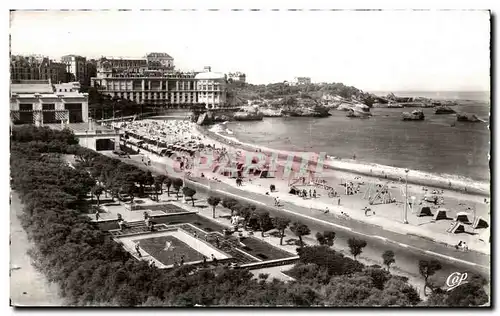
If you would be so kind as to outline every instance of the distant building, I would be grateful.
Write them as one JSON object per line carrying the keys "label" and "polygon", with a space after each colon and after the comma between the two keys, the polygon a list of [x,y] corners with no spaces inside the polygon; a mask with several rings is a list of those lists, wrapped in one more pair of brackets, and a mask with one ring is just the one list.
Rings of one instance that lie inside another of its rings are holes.
{"label": "distant building", "polygon": [[244,73],[238,72],[234,72],[236,73],[229,73],[227,74],[227,78],[228,82],[233,82],[246,83],[246,76]]}
{"label": "distant building", "polygon": [[148,69],[160,69],[173,70],[174,68],[174,60],[169,54],[165,53],[150,53],[146,55],[147,65],[148,63]]}
{"label": "distant building", "polygon": [[86,64],[86,73],[85,82],[82,84],[85,86],[90,86],[91,84],[91,78],[97,76],[97,65],[98,61],[94,59],[90,59],[92,60],[88,60]]}
{"label": "distant building", "polygon": [[295,77],[292,83],[292,85],[306,85],[311,84],[311,78],[309,77]]}
{"label": "distant building", "polygon": [[61,62],[66,65],[66,72],[70,74],[70,77],[68,81],[77,81],[83,84],[89,81],[87,75],[87,67],[86,58],[81,56],[73,55],[68,55],[61,57]]}
{"label": "distant building", "polygon": [[66,68],[65,64],[50,60],[48,57],[31,55],[33,56],[12,56],[10,62],[11,80],[50,80],[54,83],[63,82],[67,82]]}
{"label": "distant building", "polygon": [[111,77],[113,73],[137,73],[142,72],[148,69],[148,63],[146,59],[134,59],[112,58],[101,58],[97,63],[97,75],[101,74],[106,77]]}
{"label": "distant building", "polygon": [[80,85],[79,83],[69,83],[53,84],[48,80],[20,80],[12,82],[10,86],[11,91],[10,96],[10,112],[11,120],[16,124],[34,124],[38,126],[50,123],[79,123],[88,121],[88,94],[78,92]]}

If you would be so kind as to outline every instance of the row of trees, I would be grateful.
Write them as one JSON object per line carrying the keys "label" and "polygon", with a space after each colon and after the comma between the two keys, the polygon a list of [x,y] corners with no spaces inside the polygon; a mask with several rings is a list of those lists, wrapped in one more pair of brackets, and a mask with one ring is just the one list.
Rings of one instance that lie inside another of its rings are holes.
{"label": "row of trees", "polygon": [[[405,280],[391,275],[378,267],[365,267],[360,263],[332,250],[328,245],[336,238],[326,231],[319,239],[327,245],[299,248],[300,263],[289,273],[298,280],[286,283],[276,280],[267,283],[265,275],[256,280],[248,270],[232,270],[222,267],[212,270],[194,271],[193,266],[185,266],[170,270],[161,270],[143,261],[137,261],[85,216],[89,206],[84,202],[97,181],[110,185],[109,190],[116,190],[110,179],[121,180],[131,176],[135,182],[147,186],[150,181],[140,179],[149,177],[145,172],[143,176],[134,175],[138,169],[122,165],[114,159],[109,162],[99,154],[82,152],[73,136],[66,131],[55,132],[42,128],[21,127],[13,131],[11,139],[11,170],[12,186],[19,194],[24,204],[24,210],[21,220],[35,246],[32,255],[37,266],[51,281],[59,285],[60,293],[70,304],[81,305],[159,306],[228,305],[262,305],[309,306],[313,305],[358,306],[387,305],[413,305],[418,303],[415,291]],[[469,298],[455,293],[461,286],[450,293],[438,293],[430,298],[435,305],[455,303],[472,304]],[[62,158],[62,154],[77,153],[79,163],[72,167]],[[288,227],[287,219],[271,219],[276,227]],[[227,205],[232,201],[226,200],[221,203]],[[256,220],[262,226],[266,221]],[[295,225],[305,230],[304,225]],[[243,209],[253,209],[247,205]]]}
{"label": "row of trees", "polygon": [[[299,239],[301,248],[298,251],[304,263],[310,263],[307,258],[322,258],[324,266],[329,266],[329,269],[337,269],[342,266],[335,263],[333,257],[344,258],[340,253],[337,253],[330,248],[333,246],[336,235],[334,231],[317,232],[315,236],[320,247],[315,246],[311,247],[305,247],[301,237],[309,235],[311,231],[308,226],[302,223],[298,222],[291,223],[290,219],[283,217],[276,217],[270,218],[267,211],[258,209],[254,206],[249,204],[241,203],[232,198],[227,198],[221,199],[215,196],[208,197],[208,202],[213,208],[213,216],[215,219],[215,209],[222,201],[222,206],[231,211],[231,216],[236,215],[243,217],[244,228],[251,227],[252,229],[261,230],[262,235],[268,230],[275,228],[278,230],[280,238],[280,245],[282,245],[285,231],[288,227]],[[428,301],[433,305],[446,305],[446,302],[453,302],[459,305],[448,305],[451,306],[458,306],[481,305],[488,301],[487,295],[482,288],[487,282],[484,278],[475,275],[472,280],[473,286],[468,286],[476,290],[477,296],[470,295],[464,288],[453,291],[454,295],[449,295],[441,290],[440,286],[433,284],[430,280],[442,267],[440,262],[436,260],[421,260],[418,262],[420,274],[424,280],[424,287],[423,292],[425,296],[428,288],[431,290],[431,297]],[[348,248],[355,261],[367,245],[365,240],[354,238],[348,238]],[[381,256],[383,264],[386,268],[387,274],[390,270],[390,266],[396,263],[394,251],[390,250],[386,250]],[[340,268],[342,272],[336,273],[339,275],[357,271],[355,267],[353,271],[345,271]],[[412,299],[410,301],[414,302],[415,298],[414,293],[410,291]],[[402,285],[401,280],[401,279],[390,286],[397,284]],[[384,279],[379,272],[377,278]],[[442,299],[437,301],[436,296]],[[300,266],[295,268],[300,270]]]}

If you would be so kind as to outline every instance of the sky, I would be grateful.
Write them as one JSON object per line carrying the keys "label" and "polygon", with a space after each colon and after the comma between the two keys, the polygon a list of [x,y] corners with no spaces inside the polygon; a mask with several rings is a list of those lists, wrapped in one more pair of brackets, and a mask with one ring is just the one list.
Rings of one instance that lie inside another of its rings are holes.
{"label": "sky", "polygon": [[257,84],[288,81],[298,76],[308,76],[315,82],[340,82],[367,91],[490,91],[490,30],[489,11],[479,11],[269,11],[136,11],[15,11],[10,15],[11,54],[41,54],[57,59],[66,54],[77,54],[92,58],[107,56],[140,58],[150,52],[165,52],[174,57],[176,67],[182,70],[200,70],[205,66],[211,66],[213,71],[224,72],[240,71],[246,73],[248,82]]}

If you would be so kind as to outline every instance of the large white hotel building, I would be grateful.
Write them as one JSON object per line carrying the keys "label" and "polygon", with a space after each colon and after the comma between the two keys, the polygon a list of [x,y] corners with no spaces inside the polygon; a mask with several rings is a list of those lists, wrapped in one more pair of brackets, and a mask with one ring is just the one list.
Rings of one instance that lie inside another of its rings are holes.
{"label": "large white hotel building", "polygon": [[205,67],[204,72],[179,72],[174,70],[173,58],[165,53],[151,53],[142,59],[114,59],[102,58],[97,64],[97,76],[91,79],[91,86],[96,88],[102,93],[114,97],[126,99],[145,105],[186,108],[192,106],[203,106],[207,109],[219,109],[227,107],[226,98],[227,91],[226,86],[226,76],[220,73],[212,72],[210,67]]}

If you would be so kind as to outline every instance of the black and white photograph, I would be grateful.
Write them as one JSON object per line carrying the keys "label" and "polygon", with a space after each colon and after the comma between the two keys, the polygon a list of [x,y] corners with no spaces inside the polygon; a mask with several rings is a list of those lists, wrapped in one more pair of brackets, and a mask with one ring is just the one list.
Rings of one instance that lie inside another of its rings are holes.
{"label": "black and white photograph", "polygon": [[107,10],[11,9],[9,15],[9,67],[8,92],[10,104],[8,141],[9,173],[9,254],[9,297],[11,310],[26,307],[312,307],[492,308],[492,169],[491,33],[494,11],[485,9],[419,10],[319,10],[312,5],[277,9],[256,7],[167,9],[163,10],[117,9]]}

